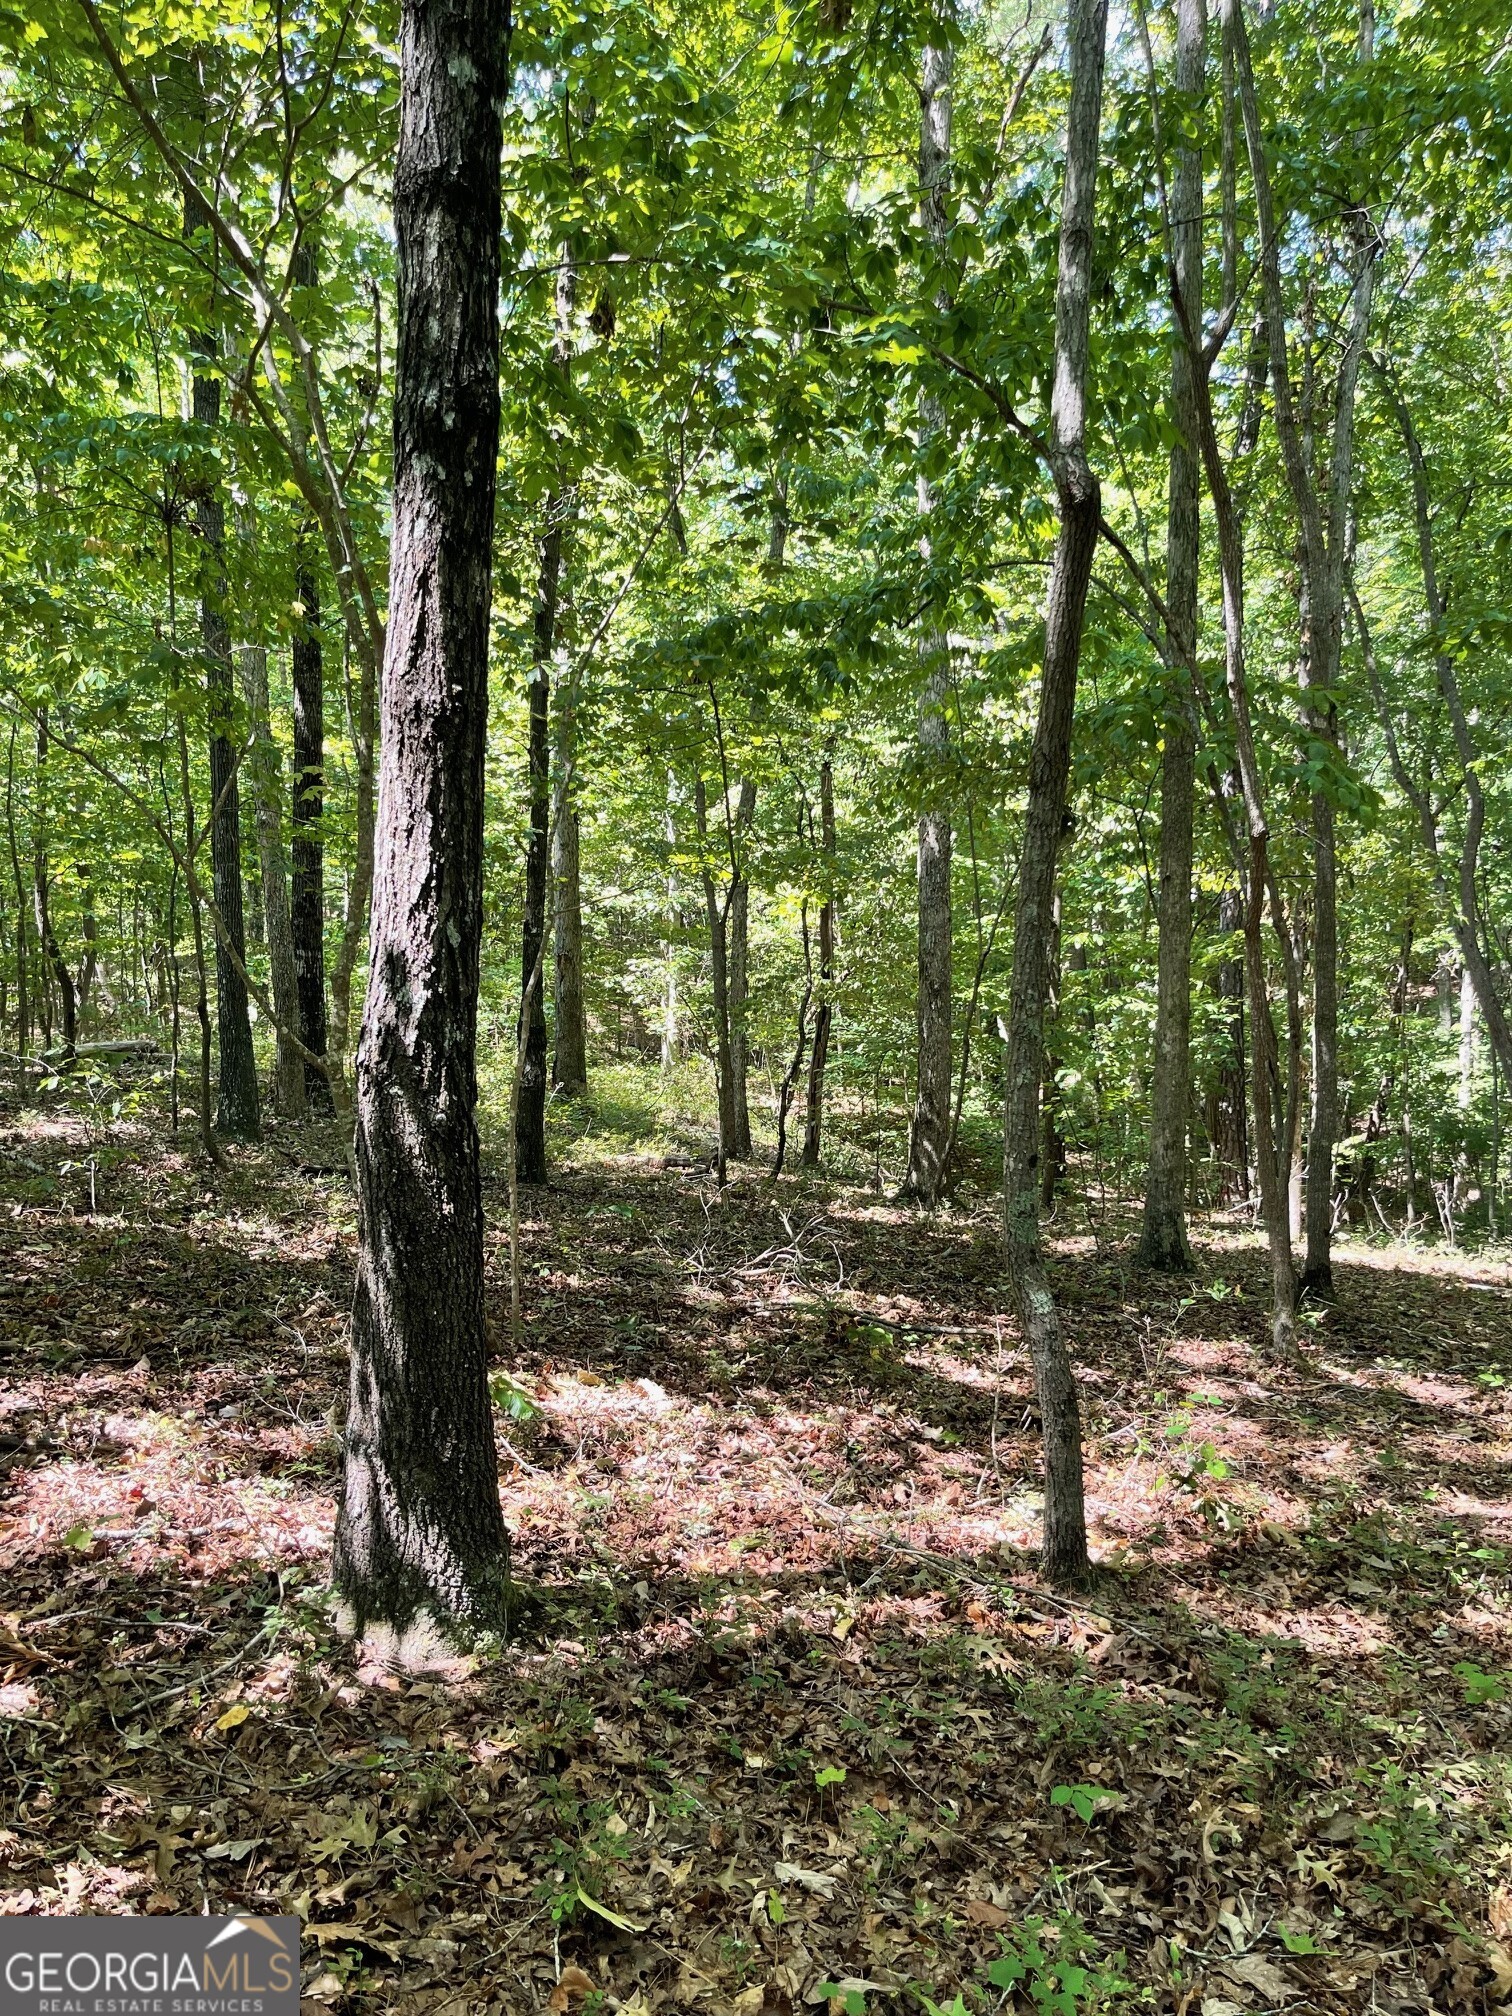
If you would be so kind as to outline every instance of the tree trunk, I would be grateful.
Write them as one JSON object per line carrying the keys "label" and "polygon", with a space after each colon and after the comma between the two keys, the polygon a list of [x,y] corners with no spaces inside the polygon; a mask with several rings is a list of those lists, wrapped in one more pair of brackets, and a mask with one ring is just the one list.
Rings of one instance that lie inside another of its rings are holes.
{"label": "tree trunk", "polygon": [[570,689],[565,687],[556,696],[556,756],[559,778],[564,779],[560,814],[553,843],[554,927],[553,999],[555,1040],[552,1081],[569,1098],[587,1094],[586,1035],[583,984],[583,929],[580,878],[580,828],[574,783],[576,760],[576,708]]}
{"label": "tree trunk", "polygon": [[[245,964],[245,944],[237,751],[235,746],[231,640],[226,610],[227,590],[224,554],[224,509],[214,481],[206,483],[196,503],[196,526],[202,543],[200,613],[210,729],[210,837],[215,901],[230,948],[216,935],[217,1024],[219,1063],[217,1131],[233,1138],[256,1140],[260,1133],[259,1098],[246,987],[230,951]],[[193,416],[197,425],[212,431],[219,427],[221,399],[220,378],[197,370],[192,381]],[[217,337],[203,332],[194,338],[195,359],[212,364],[217,352]],[[185,199],[185,235],[207,228],[208,221],[191,199]]]}
{"label": "tree trunk", "polygon": [[15,746],[19,723],[13,719],[8,746],[6,788],[6,822],[8,843],[17,908],[16,939],[17,1033],[18,1055],[24,1059],[30,1051],[32,1032],[26,901],[15,820],[14,764]]}
{"label": "tree trunk", "polygon": [[752,1150],[747,1084],[749,1061],[748,1007],[749,915],[749,878],[745,871],[745,841],[753,824],[757,787],[749,778],[741,780],[735,824],[737,868],[732,880],[728,909],[728,994],[732,1135],[727,1153],[739,1160],[749,1159]]}
{"label": "tree trunk", "polygon": [[[1218,1174],[1220,1203],[1250,1195],[1247,1117],[1247,1066],[1244,1003],[1244,964],[1241,958],[1221,960],[1214,977],[1214,990],[1226,1005],[1228,1018],[1227,1041],[1211,1111],[1209,1133]],[[1232,934],[1243,931],[1243,899],[1237,888],[1224,888],[1219,903],[1220,930]]]}
{"label": "tree trunk", "polygon": [[507,0],[403,0],[400,34],[400,134],[393,192],[399,298],[389,630],[382,688],[380,803],[368,987],[357,1073],[358,1262],[343,1489],[336,1536],[335,1583],[358,1630],[373,1625],[401,1634],[420,1617],[498,1625],[505,1616],[509,1559],[487,1382],[480,1163],[476,1118],[476,1030],[483,901],[483,824],[492,538],[499,429],[500,106],[505,96],[510,20]]}
{"label": "tree trunk", "polygon": [[300,1034],[300,1019],[289,895],[288,865],[284,845],[281,766],[271,727],[266,648],[260,645],[243,645],[238,653],[242,689],[249,708],[254,734],[250,781],[252,790],[273,1005],[277,1020],[274,1094],[276,1111],[288,1117],[301,1118],[305,1110],[304,1066],[288,1037]]}
{"label": "tree trunk", "polygon": [[1058,1081],[1064,1063],[1056,1048],[1056,1035],[1060,1022],[1062,979],[1062,900],[1058,888],[1052,898],[1047,970],[1045,1058],[1042,1069],[1041,1104],[1040,1207],[1045,1212],[1052,1208],[1067,1168],[1067,1145],[1059,1123],[1060,1091]]}
{"label": "tree trunk", "polygon": [[[59,946],[51,918],[48,857],[46,849],[46,771],[50,737],[47,710],[42,708],[38,714],[36,749],[36,784],[33,815],[33,897],[35,922],[46,976],[50,977],[57,991],[64,1063],[71,1064],[76,1056],[78,1037],[77,990]],[[51,1018],[44,1013],[45,1041],[50,1048],[52,1035]]]}
{"label": "tree trunk", "polygon": [[[950,665],[948,639],[940,614],[931,610],[920,636],[921,680],[917,735],[923,796],[918,826],[917,1085],[902,1194],[928,1208],[939,1202],[951,1129],[952,1061],[952,821],[948,794]],[[921,222],[935,254],[942,256],[947,243],[954,51],[949,44],[925,47],[922,66],[919,170]],[[929,395],[920,400],[921,447],[938,432],[944,417],[938,401]],[[920,516],[926,526],[934,508],[933,485],[921,470],[917,486]],[[926,530],[920,546],[927,563],[931,550]]]}
{"label": "tree trunk", "polygon": [[[1172,633],[1166,644],[1167,693],[1162,760],[1158,970],[1149,1165],[1138,1259],[1145,1266],[1167,1272],[1185,1272],[1192,1266],[1186,1221],[1187,1138],[1190,1089],[1190,993],[1195,745],[1190,668],[1196,657],[1200,544],[1199,478],[1193,359],[1179,332],[1172,358],[1171,407],[1176,435],[1169,468],[1166,597]],[[1203,284],[1203,167],[1200,143],[1180,147],[1173,187],[1172,250],[1175,283],[1192,327],[1201,327]],[[1177,0],[1176,87],[1184,114],[1198,122],[1205,81],[1205,0]]]}
{"label": "tree trunk", "polygon": [[820,774],[822,868],[824,876],[824,898],[819,918],[820,1000],[816,1018],[807,1087],[806,1125],[800,1165],[811,1168],[820,1167],[825,1077],[833,1017],[832,991],[834,974],[836,897],[835,893],[836,855],[832,760],[826,755]]}
{"label": "tree trunk", "polygon": [[734,1152],[736,1120],[734,1103],[727,932],[728,910],[734,883],[722,904],[710,862],[706,788],[701,775],[695,783],[695,818],[703,859],[702,879],[710,939],[712,986],[716,1049],[716,1083],[718,1126],[718,1171],[723,1183],[726,1162]]}
{"label": "tree trunk", "polygon": [[674,853],[676,845],[676,827],[673,808],[673,780],[670,770],[667,775],[664,832],[668,861],[666,888],[665,928],[668,934],[661,943],[664,975],[660,1062],[663,1074],[670,1074],[682,1056],[675,939],[672,934],[681,927],[682,921],[678,910]]}
{"label": "tree trunk", "polygon": [[[1338,743],[1333,694],[1340,662],[1349,504],[1352,484],[1356,390],[1366,347],[1380,246],[1363,209],[1350,218],[1356,249],[1350,328],[1340,361],[1333,415],[1331,451],[1321,492],[1310,447],[1310,428],[1299,423],[1290,377],[1280,243],[1242,6],[1225,0],[1225,19],[1231,28],[1239,93],[1256,202],[1276,425],[1287,479],[1299,523],[1306,614],[1302,628],[1303,698],[1309,729],[1326,747]],[[1326,789],[1320,786],[1311,793],[1314,846],[1314,963],[1312,1106],[1307,1159],[1307,1248],[1301,1288],[1320,1299],[1333,1299],[1332,1244],[1333,1151],[1339,1128],[1337,1065],[1337,877],[1334,809]],[[1358,53],[1366,61],[1373,54],[1373,12],[1368,5],[1362,11]]]}
{"label": "tree trunk", "polygon": [[546,523],[540,543],[528,699],[529,826],[522,915],[521,1002],[518,1029],[523,1038],[515,1152],[516,1177],[520,1183],[539,1184],[546,1182],[545,1114],[548,1082],[544,971],[550,806],[549,798],[550,671],[558,620],[563,544],[561,499],[553,493],[546,500]]}
{"label": "tree trunk", "polygon": [[1085,453],[1085,412],[1095,200],[1108,0],[1071,0],[1067,29],[1070,90],[1057,288],[1051,450],[1060,519],[1048,595],[1041,689],[1032,749],[1010,986],[1004,1139],[1005,1239],[1009,1275],[1035,1374],[1046,1462],[1042,1570],[1053,1583],[1076,1583],[1088,1574],[1080,1417],[1076,1386],[1044,1264],[1038,1216],[1039,1111],[1056,863],[1065,820],[1079,651],[1100,518],[1100,488]]}
{"label": "tree trunk", "polygon": [[[319,585],[306,539],[296,545],[294,586],[301,617],[292,643],[293,724],[292,867],[291,936],[300,1039],[311,1053],[325,1057],[328,1043],[324,943],[323,834],[324,753],[324,674]],[[305,1095],[313,1111],[332,1112],[332,1089],[325,1075],[307,1062],[303,1066]]]}

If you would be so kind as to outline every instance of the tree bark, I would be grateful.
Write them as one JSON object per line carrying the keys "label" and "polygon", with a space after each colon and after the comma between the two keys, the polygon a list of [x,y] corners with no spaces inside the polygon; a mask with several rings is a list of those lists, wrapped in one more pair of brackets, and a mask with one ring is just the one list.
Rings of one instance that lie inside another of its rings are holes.
{"label": "tree bark", "polygon": [[[227,590],[224,553],[224,507],[214,478],[206,482],[196,502],[195,517],[202,548],[200,566],[200,624],[210,728],[210,838],[215,902],[231,945],[244,965],[245,953],[238,762],[235,744],[231,639],[226,610]],[[219,1063],[216,1131],[233,1138],[256,1140],[260,1133],[259,1099],[247,991],[241,975],[218,933],[216,937],[217,1028]],[[218,376],[196,369],[192,381],[192,409],[196,424],[213,432],[220,422],[221,388]],[[219,343],[213,333],[200,332],[193,341],[196,360],[213,364]],[[208,220],[198,205],[186,198],[185,235],[207,228]]]}
{"label": "tree bark", "polygon": [[382,689],[380,800],[368,987],[357,1073],[359,1248],[342,1500],[336,1536],[335,1581],[355,1626],[403,1634],[418,1618],[496,1625],[505,1619],[509,1559],[486,1374],[481,1183],[476,1115],[476,1029],[483,900],[483,822],[491,563],[499,421],[500,108],[506,92],[510,14],[507,0],[403,0],[400,33],[400,133],[394,186],[399,312],[394,418],[394,480],[389,631]]}
{"label": "tree bark", "polygon": [[583,1097],[587,1091],[586,1034],[583,982],[583,930],[580,873],[580,827],[574,783],[576,764],[576,704],[568,684],[555,696],[557,776],[563,780],[561,809],[553,841],[554,933],[553,989],[554,1029],[553,1084],[568,1097]]}
{"label": "tree bark", "polygon": [[[1138,1259],[1144,1266],[1167,1272],[1186,1272],[1192,1265],[1186,1220],[1188,1110],[1190,1094],[1190,970],[1196,737],[1189,668],[1196,656],[1200,546],[1200,482],[1192,356],[1180,335],[1180,316],[1172,358],[1171,405],[1176,438],[1171,451],[1168,493],[1166,600],[1172,632],[1166,644],[1167,689],[1162,759],[1158,969],[1149,1165]],[[1173,187],[1172,248],[1173,278],[1192,328],[1202,325],[1203,267],[1203,166],[1201,145],[1193,142],[1179,148]],[[1185,115],[1198,121],[1205,80],[1206,0],[1177,0],[1176,86]]]}
{"label": "tree bark", "polygon": [[[292,862],[291,933],[299,1035],[307,1050],[325,1057],[328,1043],[324,943],[323,829],[324,759],[324,671],[319,586],[307,541],[296,546],[294,587],[301,618],[292,643],[293,723]],[[334,1109],[330,1084],[323,1073],[306,1062],[303,1066],[305,1096],[313,1111],[329,1113]]]}
{"label": "tree bark", "polygon": [[518,1182],[541,1185],[547,1180],[545,1119],[548,1079],[544,973],[550,809],[549,774],[550,674],[559,610],[563,548],[562,501],[554,492],[546,497],[546,523],[540,540],[528,698],[528,764],[529,820],[522,914],[521,997],[518,1031],[523,1037],[515,1153]]}
{"label": "tree bark", "polygon": [[15,819],[14,756],[19,723],[13,719],[8,745],[6,789],[6,819],[8,843],[17,908],[16,943],[17,1019],[17,1054],[24,1059],[30,1051],[32,1032],[26,901]]}
{"label": "tree bark", "polygon": [[[39,710],[36,745],[36,786],[33,814],[33,912],[46,976],[50,977],[57,991],[64,1063],[71,1064],[76,1056],[78,1037],[77,991],[54,930],[51,914],[45,809],[47,760],[50,739],[47,709]],[[51,1021],[44,1012],[45,1041],[50,1047],[52,1032]]]}
{"label": "tree bark", "polygon": [[819,1005],[816,1013],[807,1088],[806,1125],[800,1166],[817,1169],[821,1162],[825,1077],[833,1018],[833,996],[836,896],[835,892],[836,854],[832,761],[827,755],[822,762],[820,778],[822,867],[824,878],[824,893],[819,922]]}
{"label": "tree bark", "polygon": [[274,1091],[276,1111],[287,1117],[301,1118],[305,1110],[305,1067],[285,1033],[299,1033],[300,1021],[289,891],[288,864],[284,844],[281,766],[272,734],[266,649],[261,645],[242,645],[238,652],[240,677],[253,728],[251,782],[273,1005],[277,1017]]}
{"label": "tree bark", "polygon": [[726,1162],[734,1152],[736,1124],[733,1090],[733,1076],[729,990],[727,921],[734,879],[722,903],[710,861],[706,787],[701,776],[695,782],[695,819],[703,858],[702,881],[709,932],[716,1053],[716,1084],[718,1127],[718,1172],[723,1183]]}
{"label": "tree bark", "polygon": [[[1247,1060],[1244,1005],[1244,959],[1225,959],[1219,963],[1214,979],[1214,990],[1228,1010],[1227,1042],[1210,1111],[1209,1134],[1219,1178],[1218,1200],[1225,1203],[1235,1198],[1247,1199],[1250,1193],[1247,1117]],[[1224,888],[1219,901],[1219,929],[1230,934],[1242,932],[1244,903],[1237,887]]]}
{"label": "tree bark", "polygon": [[757,786],[748,778],[741,781],[734,825],[736,866],[729,896],[728,977],[729,1050],[730,1055],[732,1134],[728,1153],[737,1159],[749,1159],[752,1150],[747,1084],[749,1064],[748,1004],[749,996],[749,879],[746,873],[745,842],[753,825]]}
{"label": "tree bark", "polygon": [[1048,1579],[1064,1585],[1084,1580],[1088,1572],[1080,1417],[1076,1385],[1045,1269],[1038,1214],[1039,1111],[1056,863],[1065,821],[1079,652],[1100,519],[1100,487],[1084,452],[1094,218],[1108,0],[1071,0],[1067,29],[1070,92],[1060,237],[1050,449],[1060,519],[1050,581],[1040,697],[1032,748],[1010,985],[1004,1131],[1005,1242],[1008,1270],[1024,1337],[1033,1361],[1044,1445],[1045,1497],[1042,1568]]}
{"label": "tree bark", "polygon": [[[921,680],[917,733],[923,800],[918,823],[917,1082],[902,1195],[929,1208],[939,1202],[951,1132],[952,1058],[952,819],[948,793],[950,665],[948,639],[939,613],[930,611],[920,637]],[[953,48],[927,45],[922,58],[919,169],[921,222],[935,254],[942,255],[948,240],[948,195],[952,123]],[[944,417],[938,399],[926,394],[920,408],[921,445],[940,430]],[[926,526],[935,506],[933,485],[921,470],[917,486],[920,516]],[[926,529],[920,548],[927,563],[931,549]]]}

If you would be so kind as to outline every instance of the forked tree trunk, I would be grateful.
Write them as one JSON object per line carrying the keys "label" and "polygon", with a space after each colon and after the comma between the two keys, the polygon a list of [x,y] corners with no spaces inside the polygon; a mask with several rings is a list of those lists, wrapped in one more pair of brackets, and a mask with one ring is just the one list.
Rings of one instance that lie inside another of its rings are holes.
{"label": "forked tree trunk", "polygon": [[[293,723],[292,860],[291,931],[300,1039],[314,1055],[325,1057],[328,1043],[324,945],[323,825],[324,762],[324,673],[319,586],[307,542],[301,541],[295,555],[295,595],[301,618],[292,643]],[[306,1097],[313,1111],[330,1113],[333,1103],[329,1081],[315,1066],[303,1064]]]}
{"label": "forked tree trunk", "polygon": [[[1183,1272],[1192,1266],[1186,1219],[1188,1109],[1190,1093],[1190,981],[1195,743],[1190,667],[1196,655],[1200,542],[1200,476],[1191,356],[1179,331],[1172,358],[1171,408],[1176,433],[1169,468],[1166,598],[1172,632],[1166,650],[1167,686],[1162,760],[1158,971],[1149,1164],[1138,1258],[1143,1266],[1169,1272]],[[1172,249],[1174,278],[1193,328],[1201,327],[1203,284],[1203,166],[1200,142],[1180,147],[1173,186]],[[1198,122],[1205,79],[1206,0],[1177,0],[1176,86],[1184,117]]]}
{"label": "forked tree trunk", "polygon": [[[1281,248],[1241,0],[1225,0],[1225,20],[1231,32],[1242,115],[1255,195],[1276,424],[1289,489],[1300,526],[1305,617],[1302,627],[1303,702],[1310,732],[1327,747],[1338,743],[1334,699],[1342,645],[1348,517],[1353,474],[1356,390],[1366,348],[1380,244],[1363,208],[1350,216],[1355,253],[1350,325],[1339,362],[1328,459],[1320,479],[1310,437],[1293,400],[1281,275]],[[1311,793],[1314,846],[1314,912],[1312,1106],[1307,1155],[1306,1258],[1301,1285],[1308,1294],[1332,1300],[1333,1155],[1339,1130],[1337,873],[1334,807],[1322,785]],[[1362,9],[1358,51],[1365,62],[1373,55],[1374,12],[1369,3]]]}
{"label": "forked tree trunk", "polygon": [[403,0],[400,33],[400,131],[394,187],[399,302],[389,631],[382,689],[380,798],[368,989],[357,1071],[358,1264],[342,1500],[336,1533],[335,1582],[356,1627],[402,1632],[420,1617],[497,1624],[505,1617],[509,1558],[486,1373],[481,1184],[476,1117],[476,1027],[483,902],[483,826],[491,560],[499,424],[498,334],[501,124],[511,24],[507,0]]}
{"label": "forked tree trunk", "polygon": [[1078,1392],[1045,1269],[1039,1229],[1039,1108],[1056,863],[1065,819],[1080,644],[1100,518],[1100,488],[1084,451],[1094,216],[1108,0],[1071,0],[1067,29],[1070,88],[1060,240],[1050,446],[1060,519],[1050,581],[1039,707],[1032,747],[1010,987],[1004,1142],[1005,1234],[1007,1264],[1022,1330],[1034,1367],[1044,1446],[1045,1492],[1042,1568],[1048,1579],[1064,1585],[1084,1580],[1088,1570]]}
{"label": "forked tree trunk", "polygon": [[[950,660],[947,635],[940,614],[930,611],[920,637],[921,680],[917,736],[923,795],[918,825],[917,878],[917,1082],[902,1195],[928,1207],[940,1200],[951,1130],[953,993],[951,875],[953,832],[948,792]],[[931,246],[940,254],[947,243],[954,51],[949,44],[925,46],[922,65],[919,171],[921,220]],[[923,443],[938,432],[944,417],[938,401],[928,395],[921,401],[920,430]],[[932,482],[921,472],[917,486],[920,515],[926,527],[935,503]],[[927,529],[921,542],[926,561],[931,548]]]}
{"label": "forked tree trunk", "polygon": [[825,1078],[833,1018],[836,896],[835,892],[836,854],[832,761],[827,756],[822,763],[820,781],[822,862],[824,877],[824,897],[819,920],[819,974],[820,998],[814,1026],[813,1047],[808,1075],[805,1135],[801,1159],[802,1167],[818,1168],[821,1161]]}

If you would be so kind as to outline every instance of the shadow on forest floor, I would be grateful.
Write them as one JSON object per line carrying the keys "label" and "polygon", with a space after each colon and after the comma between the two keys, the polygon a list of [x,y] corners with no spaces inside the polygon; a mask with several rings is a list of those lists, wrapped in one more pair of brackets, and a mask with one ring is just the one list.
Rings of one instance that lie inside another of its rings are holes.
{"label": "shadow on forest floor", "polygon": [[572,1173],[526,1205],[527,1335],[509,1348],[502,1188],[489,1189],[490,1309],[499,1366],[528,1404],[501,1420],[501,1486],[520,1573],[547,1594],[548,1639],[505,1648],[458,1682],[360,1674],[324,1603],[354,1234],[345,1179],[301,1173],[291,1145],[242,1154],[219,1190],[144,1129],[117,1137],[89,1214],[73,1122],[30,1115],[0,1137],[0,1728],[13,1788],[0,1820],[0,1911],[295,1909],[306,1917],[309,2005],[347,2012],[576,2008],[789,2010],[848,1980],[872,2011],[920,2006],[912,1989],[996,2007],[1007,1957],[1066,2008],[1491,2010],[1512,1990],[1509,1826],[1512,1282],[1505,1263],[1445,1253],[1343,1246],[1339,1295],[1295,1368],[1268,1364],[1263,1253],[1231,1222],[1204,1227],[1191,1282],[1154,1281],[1131,1267],[1132,1220],[1083,1237],[1052,1228],[1055,1280],[1082,1380],[1098,1586],[1084,1602],[1055,1598],[1032,1574],[1038,1510],[1032,1384],[1003,1295],[991,1209],[916,1217],[861,1190],[739,1179],[723,1197],[690,1171]]}

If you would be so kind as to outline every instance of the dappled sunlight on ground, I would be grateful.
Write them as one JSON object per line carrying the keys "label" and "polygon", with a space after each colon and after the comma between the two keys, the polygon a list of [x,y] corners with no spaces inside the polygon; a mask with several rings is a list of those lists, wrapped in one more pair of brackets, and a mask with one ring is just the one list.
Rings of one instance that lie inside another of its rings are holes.
{"label": "dappled sunlight on ground", "polygon": [[920,1218],[860,1193],[740,1179],[723,1198],[697,1170],[572,1174],[526,1206],[526,1337],[510,1347],[501,1191],[489,1192],[490,1325],[511,1414],[500,1416],[501,1489],[521,1580],[539,1593],[543,1623],[460,1678],[398,1676],[357,1664],[320,1597],[333,1515],[353,1235],[351,1193],[328,1159],[284,1145],[243,1156],[220,1194],[178,1155],[94,1137],[99,1210],[89,1215],[74,1121],[13,1136],[28,1161],[1,1202],[0,1731],[19,1789],[0,1825],[0,1910],[296,1908],[310,1923],[312,2005],[336,2011],[536,2011],[570,1956],[627,2009],[796,2009],[824,1978],[870,1980],[869,2008],[909,2007],[908,1982],[949,1998],[1033,1915],[1102,1978],[1108,2007],[1374,2009],[1489,2009],[1503,1968],[1512,1642],[1506,1573],[1512,1511],[1512,1308],[1503,1261],[1343,1246],[1339,1293],[1295,1367],[1268,1363],[1264,1255],[1247,1230],[1208,1227],[1192,1282],[1151,1282],[1130,1266],[1127,1222],[1053,1239],[1055,1278],[1083,1385],[1096,1589],[1075,1601],[1040,1587],[1032,1568],[1040,1511],[1033,1386],[1003,1294],[993,1209]]}

